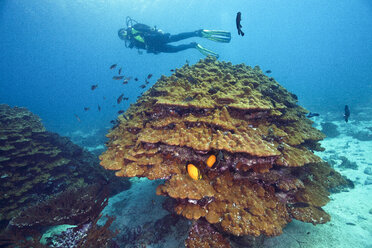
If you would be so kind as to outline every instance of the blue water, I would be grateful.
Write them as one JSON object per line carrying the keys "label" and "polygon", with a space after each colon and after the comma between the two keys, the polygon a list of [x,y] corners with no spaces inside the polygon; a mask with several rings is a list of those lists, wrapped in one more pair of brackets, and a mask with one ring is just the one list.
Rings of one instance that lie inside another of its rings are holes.
{"label": "blue water", "polygon": [[[220,60],[242,63],[253,66],[258,65],[264,70],[272,69],[272,76],[290,91],[298,95],[300,104],[315,112],[334,110],[342,112],[346,103],[353,109],[372,104],[372,2],[368,0],[314,0],[304,1],[282,0],[264,1],[260,0],[222,1],[217,0],[189,1],[171,0],[145,1],[62,0],[44,1],[0,0],[0,103],[26,107],[41,117],[48,130],[64,133],[73,130],[83,130],[108,127],[111,120],[116,118],[118,110],[128,108],[129,104],[134,102],[142,90],[138,87],[149,73],[153,74],[150,86],[162,75],[171,75],[170,69],[182,66],[187,59],[192,64],[204,57],[193,49],[174,54],[138,54],[136,49],[127,49],[117,35],[117,30],[125,25],[125,17],[130,16],[138,21],[171,33],[190,31],[202,28],[228,30],[232,32],[231,44],[222,44],[199,38],[192,39],[220,54]],[[113,62],[122,67],[125,75],[139,78],[141,82],[122,85],[111,77],[117,73],[108,68]],[[238,36],[235,25],[236,11],[241,11],[244,37]],[[122,92],[131,99],[117,106],[116,99]],[[94,83],[100,85],[94,92],[90,88]],[[74,114],[80,116],[81,122],[77,121]],[[90,111],[84,111],[84,107],[89,107]],[[98,112],[97,104],[103,109]]]}

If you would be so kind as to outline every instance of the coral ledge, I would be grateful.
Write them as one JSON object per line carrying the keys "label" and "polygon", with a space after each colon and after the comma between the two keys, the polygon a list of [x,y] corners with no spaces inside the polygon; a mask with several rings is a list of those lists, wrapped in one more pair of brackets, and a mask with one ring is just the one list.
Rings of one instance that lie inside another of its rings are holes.
{"label": "coral ledge", "polygon": [[[281,235],[283,227],[293,219],[316,224],[326,223],[331,218],[322,208],[329,200],[328,189],[342,185],[347,185],[347,181],[320,159],[312,151],[323,151],[319,143],[325,136],[312,126],[312,122],[304,116],[308,112],[297,104],[297,96],[287,91],[274,80],[263,74],[259,67],[252,68],[243,64],[233,65],[228,62],[220,62],[210,56],[191,67],[187,64],[168,77],[162,76],[155,85],[140,97],[136,104],[131,105],[124,116],[119,116],[120,123],[109,132],[108,150],[100,156],[102,166],[107,169],[116,171],[118,177],[146,177],[150,179],[165,179],[165,183],[157,187],[157,194],[171,197],[176,200],[175,212],[195,222],[185,243],[189,247],[220,247],[212,243],[221,240],[221,247],[225,247],[228,242],[224,237],[245,235],[258,236],[263,235],[270,236]],[[202,180],[194,180],[187,173],[186,166],[189,162],[198,167],[202,176]],[[217,239],[194,239],[195,233],[212,230]],[[214,166],[210,168],[205,164],[210,155],[215,155],[217,160]]]}

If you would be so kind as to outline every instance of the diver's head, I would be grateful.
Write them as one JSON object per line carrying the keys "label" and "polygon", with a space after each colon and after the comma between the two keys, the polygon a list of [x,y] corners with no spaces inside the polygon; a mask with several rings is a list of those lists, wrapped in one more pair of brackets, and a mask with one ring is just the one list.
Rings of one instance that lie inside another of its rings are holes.
{"label": "diver's head", "polygon": [[118,34],[119,38],[123,40],[127,40],[128,38],[128,33],[126,29],[124,28],[122,28],[118,30]]}

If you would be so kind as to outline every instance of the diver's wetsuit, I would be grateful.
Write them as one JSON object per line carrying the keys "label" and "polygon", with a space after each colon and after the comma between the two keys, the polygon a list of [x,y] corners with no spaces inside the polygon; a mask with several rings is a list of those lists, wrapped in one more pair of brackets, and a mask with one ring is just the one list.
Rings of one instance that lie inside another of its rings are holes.
{"label": "diver's wetsuit", "polygon": [[186,32],[174,35],[172,35],[169,33],[164,33],[158,30],[153,29],[145,24],[140,24],[138,23],[127,29],[129,36],[129,43],[128,47],[132,48],[134,47],[147,50],[148,53],[154,53],[156,54],[161,52],[168,53],[175,53],[184,50],[192,48],[196,48],[197,44],[196,42],[192,42],[188,44],[174,45],[170,45],[167,43],[176,42],[185,39],[193,37],[201,37],[201,30],[190,32]]}

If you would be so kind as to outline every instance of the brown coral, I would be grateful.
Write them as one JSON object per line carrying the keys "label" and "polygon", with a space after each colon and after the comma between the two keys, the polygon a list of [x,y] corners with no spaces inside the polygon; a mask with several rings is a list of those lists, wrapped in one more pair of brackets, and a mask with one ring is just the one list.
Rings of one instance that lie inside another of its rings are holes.
{"label": "brown coral", "polygon": [[47,132],[43,126],[39,117],[33,114],[25,108],[12,107],[2,104],[0,107],[0,169],[1,173],[0,184],[0,230],[6,226],[9,220],[13,218],[23,208],[54,194],[62,191],[69,186],[80,186],[95,182],[105,182],[110,176],[112,182],[116,182],[120,189],[130,185],[126,181],[118,182],[114,177],[101,168],[98,164],[98,159],[91,154],[71,142],[68,138],[60,137],[58,134]]}
{"label": "brown coral", "polygon": [[[238,236],[245,235],[258,236],[262,234],[270,236],[281,234],[283,227],[293,218],[316,224],[328,221],[327,215],[321,208],[328,200],[327,188],[332,185],[324,185],[315,181],[322,176],[315,176],[315,172],[308,168],[322,160],[311,151],[322,149],[317,141],[325,138],[323,134],[311,126],[312,122],[305,117],[306,110],[297,105],[297,97],[287,91],[276,82],[264,75],[258,67],[252,68],[242,64],[234,66],[230,63],[221,62],[209,57],[190,67],[186,65],[169,77],[162,76],[155,85],[127,110],[128,120],[119,117],[120,124],[110,132],[107,151],[100,156],[102,167],[117,171],[117,176],[143,176],[153,179],[160,178],[167,179],[165,183],[157,188],[157,194],[168,196],[177,199],[175,212],[191,220],[204,220],[216,226],[220,232]],[[202,175],[202,180],[193,180],[187,174],[185,167],[189,161],[199,168]],[[216,165],[210,169],[205,163],[208,157],[213,154],[217,157]],[[345,182],[343,178],[338,177],[335,186]],[[189,247],[195,246],[191,238],[186,242]],[[319,167],[327,167],[323,163]]]}

